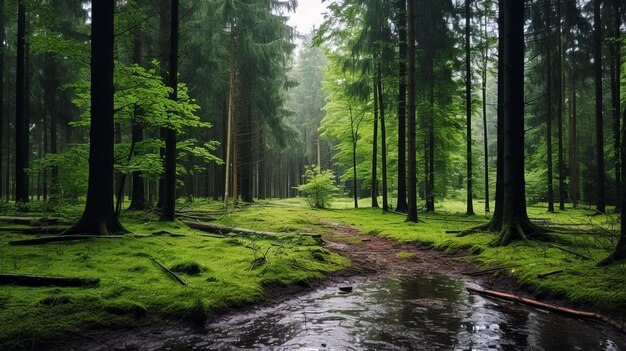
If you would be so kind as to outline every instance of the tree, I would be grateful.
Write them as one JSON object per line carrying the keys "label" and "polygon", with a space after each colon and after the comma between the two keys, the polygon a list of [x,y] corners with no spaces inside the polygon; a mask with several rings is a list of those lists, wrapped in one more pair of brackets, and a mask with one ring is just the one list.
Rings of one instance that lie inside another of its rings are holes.
{"label": "tree", "polygon": [[126,231],[114,214],[113,201],[113,181],[114,145],[113,141],[114,127],[113,95],[114,45],[114,19],[115,1],[93,1],[92,6],[91,66],[91,115],[89,165],[89,176],[86,205],[83,214],[76,224],[63,233],[72,234],[76,233],[98,235],[120,234]]}
{"label": "tree", "polygon": [[[176,147],[176,129],[167,127],[165,137],[165,157],[164,176],[163,199],[163,206],[160,221],[175,221],[176,184],[176,160],[177,156]],[[170,14],[170,46],[169,75],[168,84],[172,90],[170,99],[174,101],[178,99],[177,95],[178,89],[178,56],[179,20],[178,16],[179,10],[179,0],[172,0]]]}
{"label": "tree", "polygon": [[473,204],[472,171],[472,113],[471,64],[470,41],[470,21],[471,17],[470,12],[470,6],[471,0],[465,0],[465,59],[466,99],[466,161],[467,171],[466,175],[467,179],[467,202],[466,215],[474,215]]}
{"label": "tree", "polygon": [[601,1],[602,0],[594,0],[594,45],[593,49],[594,55],[594,68],[595,90],[595,109],[596,131],[596,163],[597,177],[596,181],[597,187],[597,203],[596,208],[598,212],[603,213],[606,211],[605,194],[605,175],[604,152],[603,114],[602,103],[602,52],[601,48],[602,42]]}
{"label": "tree", "polygon": [[25,203],[29,201],[28,180],[26,170],[28,167],[27,155],[28,149],[28,138],[29,134],[27,122],[25,97],[26,93],[25,86],[25,28],[26,22],[25,15],[25,5],[23,1],[18,1],[17,46],[16,81],[16,102],[15,149],[16,153],[15,160],[15,198],[17,203]]}
{"label": "tree", "polygon": [[414,222],[418,222],[417,207],[417,181],[416,148],[416,125],[415,80],[416,43],[415,26],[415,0],[408,0],[407,12],[408,20],[408,55],[407,59],[408,63],[408,127],[407,133],[408,145],[408,150],[407,154],[408,160],[407,167],[408,165],[408,198],[407,221]]}
{"label": "tree", "polygon": [[533,236],[543,236],[541,230],[530,222],[526,209],[524,162],[524,5],[522,1],[512,0],[504,0],[500,3],[502,7],[503,29],[504,35],[502,57],[504,69],[503,81],[498,83],[503,85],[503,118],[504,126],[503,144],[504,148],[503,157],[503,186],[501,230],[496,243],[503,246],[516,239],[526,239]]}
{"label": "tree", "polygon": [[[617,262],[622,261],[626,259],[626,216],[622,215],[620,221],[621,226],[619,239],[615,249],[610,255],[599,263],[600,266],[608,265]],[[626,174],[626,108],[625,108],[622,115],[621,144],[620,162],[622,174]],[[622,182],[621,185],[620,194],[621,208],[626,209],[626,182]]]}
{"label": "tree", "polygon": [[396,24],[398,32],[398,99],[397,111],[398,115],[398,182],[396,212],[407,212],[406,187],[406,102],[407,94],[406,90],[407,52],[407,25],[406,0],[397,0],[397,12],[396,16],[397,20]]}

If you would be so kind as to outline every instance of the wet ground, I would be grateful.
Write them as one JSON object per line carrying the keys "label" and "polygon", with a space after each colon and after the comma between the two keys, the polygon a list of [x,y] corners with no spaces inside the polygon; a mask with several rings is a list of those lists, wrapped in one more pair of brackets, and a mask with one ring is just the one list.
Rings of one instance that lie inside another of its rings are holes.
{"label": "wet ground", "polygon": [[[328,222],[327,226],[332,229],[333,235],[325,238],[328,248],[350,257],[361,270],[352,274],[335,276],[318,288],[282,298],[275,302],[233,311],[214,320],[202,330],[174,324],[138,331],[108,332],[62,347],[67,350],[294,350],[626,350],[626,336],[607,326],[593,321],[581,320],[507,302],[489,299],[468,293],[464,286],[488,283],[484,278],[462,279],[461,271],[473,268],[460,257],[447,256],[411,243],[399,243],[379,237],[359,236],[355,229]],[[414,259],[400,259],[394,254],[401,251],[415,253]],[[348,287],[353,288],[348,293],[339,289]]]}

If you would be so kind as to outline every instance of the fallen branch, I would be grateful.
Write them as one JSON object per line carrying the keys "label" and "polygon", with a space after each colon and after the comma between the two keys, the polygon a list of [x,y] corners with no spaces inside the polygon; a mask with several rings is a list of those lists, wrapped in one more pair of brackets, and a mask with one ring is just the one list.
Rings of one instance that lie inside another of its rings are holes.
{"label": "fallen branch", "polygon": [[188,283],[175,273],[170,270],[164,266],[155,259],[151,257],[147,257],[152,261],[158,266],[171,277],[183,285],[188,286]]}
{"label": "fallen branch", "polygon": [[41,237],[32,239],[28,239],[9,241],[9,245],[35,245],[44,244],[52,242],[72,241],[79,240],[88,240],[96,238],[115,239],[124,237],[119,235],[62,235]]}
{"label": "fallen branch", "polygon": [[577,317],[593,319],[603,322],[623,332],[626,331],[623,325],[607,317],[597,313],[576,310],[545,303],[535,300],[503,292],[491,290],[487,290],[478,288],[466,287],[466,289],[470,292],[503,299],[505,300],[517,302],[531,306],[544,309],[555,312]]}
{"label": "fallen branch", "polygon": [[60,218],[46,217],[29,217],[7,216],[0,216],[0,222],[4,222],[16,224],[21,224],[30,225],[34,223],[43,224],[58,224],[61,220]]}
{"label": "fallen branch", "polygon": [[505,269],[515,267],[518,265],[508,265],[506,266],[500,266],[487,269],[469,272],[462,273],[463,275],[472,276],[477,276],[486,274]]}
{"label": "fallen branch", "polygon": [[293,235],[308,236],[313,238],[317,240],[321,240],[321,235],[313,233],[280,233],[264,231],[259,231],[242,228],[226,227],[208,224],[191,222],[183,222],[191,228],[201,230],[206,232],[218,234],[225,235],[229,233],[233,233],[247,235],[260,235],[276,237],[286,236]]}
{"label": "fallen branch", "polygon": [[537,276],[539,278],[543,278],[552,275],[557,274],[563,272],[563,269],[556,269],[558,270],[547,271],[549,272],[538,273]]}
{"label": "fallen branch", "polygon": [[10,232],[16,234],[59,234],[68,229],[67,227],[52,227],[42,226],[40,227],[21,228],[15,227],[4,227],[0,228],[0,231],[6,232]]}
{"label": "fallen branch", "polygon": [[591,260],[591,258],[590,257],[579,253],[562,247],[552,244],[550,244],[551,247],[570,253],[582,259],[587,260]]}
{"label": "fallen branch", "polygon": [[86,278],[64,277],[41,276],[18,274],[0,274],[0,285],[4,285],[9,284],[35,287],[48,286],[77,287],[78,286],[93,286],[98,285],[100,280],[97,278]]}

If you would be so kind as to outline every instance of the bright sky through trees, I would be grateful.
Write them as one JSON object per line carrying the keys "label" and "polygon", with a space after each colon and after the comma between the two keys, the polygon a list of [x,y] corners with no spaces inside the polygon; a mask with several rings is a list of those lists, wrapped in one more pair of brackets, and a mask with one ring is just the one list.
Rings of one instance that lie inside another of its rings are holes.
{"label": "bright sky through trees", "polygon": [[289,18],[288,25],[296,27],[299,33],[304,34],[309,32],[314,25],[317,29],[323,21],[323,13],[326,12],[326,4],[322,4],[322,0],[299,0],[295,13],[288,13]]}

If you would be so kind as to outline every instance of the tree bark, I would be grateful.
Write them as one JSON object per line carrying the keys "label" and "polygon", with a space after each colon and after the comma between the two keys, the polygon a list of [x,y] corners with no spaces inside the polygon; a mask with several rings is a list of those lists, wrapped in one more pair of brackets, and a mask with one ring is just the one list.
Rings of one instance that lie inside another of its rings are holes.
{"label": "tree bark", "polygon": [[[140,171],[132,172],[132,189],[131,202],[129,206],[129,210],[145,210],[147,207],[146,201],[144,180]],[[144,130],[143,123],[137,119],[142,116],[144,112],[139,109],[135,109],[135,114],[132,129],[131,144],[135,145],[143,141],[144,137]],[[133,63],[142,66],[142,41],[140,29],[137,29],[134,34],[133,43]]]}
{"label": "tree bark", "polygon": [[602,0],[594,0],[594,68],[595,90],[596,144],[596,165],[597,177],[596,181],[597,187],[597,204],[596,208],[598,212],[605,213],[606,209],[605,190],[605,174],[604,151],[603,121],[602,100],[602,52],[601,48],[602,42],[601,2]]}
{"label": "tree bark", "polygon": [[[626,259],[626,216],[623,215],[619,217],[621,226],[619,239],[615,249],[610,255],[599,263],[600,266],[603,266],[622,261]],[[624,108],[622,119],[621,140],[620,165],[622,174],[626,174],[626,108]],[[621,183],[620,195],[621,207],[622,209],[626,208],[626,181]]]}
{"label": "tree bark", "polygon": [[[613,0],[613,13],[612,36],[615,40],[610,43],[610,60],[611,82],[612,103],[614,143],[615,163],[615,171],[616,189],[621,190],[622,174],[620,160],[620,138],[621,128],[620,121],[621,99],[620,95],[621,63],[620,41],[617,40],[620,36],[621,13],[620,4],[620,0]],[[616,209],[621,211],[622,205],[619,199],[616,203]]]}
{"label": "tree bark", "polygon": [[384,92],[382,83],[381,64],[382,63],[378,62],[377,73],[377,81],[380,117],[381,123],[381,143],[382,185],[383,206],[382,208],[383,212],[388,212],[389,210],[388,194],[387,179],[387,156],[386,135],[385,120],[384,97]]}
{"label": "tree bark", "polygon": [[398,10],[397,17],[398,34],[399,40],[398,49],[399,47],[398,74],[399,83],[398,90],[398,103],[397,107],[398,119],[398,180],[396,211],[403,213],[407,211],[406,186],[406,96],[407,98],[406,85],[407,65],[406,61],[407,55],[407,34],[406,27],[407,23],[406,8],[406,0],[397,0],[397,6]]}
{"label": "tree bark", "polygon": [[547,25],[547,29],[548,33],[546,39],[546,67],[547,71],[546,88],[546,129],[547,161],[547,189],[548,212],[554,212],[554,197],[553,184],[552,135],[552,84],[553,80],[552,69],[552,53],[551,16],[551,1],[546,1]]}
{"label": "tree bark", "polygon": [[557,63],[556,67],[557,107],[558,142],[558,170],[559,176],[558,180],[559,186],[559,210],[561,211],[565,210],[565,170],[563,144],[563,72],[562,68],[563,52],[563,48],[561,26],[561,0],[557,1],[557,34],[556,38],[557,42]]}
{"label": "tree bark", "polygon": [[[4,128],[4,118],[5,120],[3,104],[4,100],[4,75],[5,39],[4,0],[0,0],[0,201],[2,198],[3,193],[2,186],[3,164],[1,155],[4,155],[4,142],[3,138]],[[6,189],[7,194],[10,189]],[[7,132],[8,134],[8,127]]]}
{"label": "tree bark", "polygon": [[472,171],[472,99],[471,76],[471,63],[470,40],[470,4],[471,0],[465,0],[465,46],[466,94],[466,154],[467,200],[466,215],[474,215],[473,202]]}
{"label": "tree bark", "polygon": [[[487,74],[488,62],[487,58],[488,56],[487,38],[485,38],[485,44],[482,55],[482,80],[481,84],[482,102],[483,137],[484,157],[484,186],[485,202],[484,209],[485,213],[490,213],[490,201],[489,178],[489,154],[488,139],[487,116],[486,92],[487,86]],[[482,16],[484,20],[483,31],[487,37],[487,15]]]}
{"label": "tree bark", "polygon": [[96,1],[92,2],[91,71],[91,115],[88,188],[86,204],[82,216],[74,226],[67,230],[64,234],[79,234],[101,235],[118,234],[126,232],[114,214],[113,201],[113,174],[114,154],[113,150],[114,124],[113,98],[114,40],[114,15],[115,1]]}
{"label": "tree bark", "polygon": [[503,84],[503,117],[504,121],[503,186],[502,228],[496,243],[500,245],[507,245],[511,240],[520,239],[526,239],[528,235],[533,234],[541,235],[540,231],[529,220],[526,209],[524,163],[524,5],[522,1],[514,0],[503,0],[503,24],[504,34],[502,58],[504,67]]}
{"label": "tree bark", "polygon": [[25,5],[23,0],[18,2],[17,44],[16,81],[16,104],[15,143],[15,202],[24,203],[28,202],[28,183],[26,171],[28,167],[26,156],[27,158],[28,133],[27,118],[25,114],[25,42]]}
{"label": "tree bark", "polygon": [[[377,160],[378,146],[378,117],[379,119],[378,110],[379,112],[378,103],[378,93],[377,78],[374,78],[373,86],[374,104],[373,102],[374,108],[373,135],[372,148],[372,152],[371,179],[371,207],[375,208],[379,207],[377,198],[378,198]],[[373,57],[374,65],[376,60]]]}
{"label": "tree bark", "polygon": [[[160,219],[162,221],[175,221],[176,183],[176,130],[172,127],[166,129],[165,148],[165,169],[163,201],[162,213]],[[172,101],[177,101],[178,69],[178,52],[179,22],[178,18],[179,10],[179,0],[171,0],[170,19],[170,46],[169,75],[168,84],[172,90],[170,97]]]}
{"label": "tree bark", "polygon": [[416,155],[416,123],[415,84],[416,39],[415,26],[415,0],[408,0],[408,4],[407,8],[408,14],[408,55],[407,59],[408,63],[408,128],[407,132],[408,146],[408,150],[407,154],[408,160],[408,172],[407,176],[408,186],[408,198],[407,221],[412,222],[418,222],[417,205],[417,178]]}

